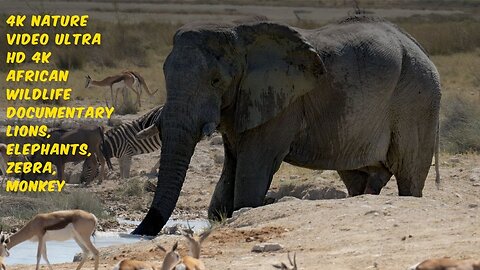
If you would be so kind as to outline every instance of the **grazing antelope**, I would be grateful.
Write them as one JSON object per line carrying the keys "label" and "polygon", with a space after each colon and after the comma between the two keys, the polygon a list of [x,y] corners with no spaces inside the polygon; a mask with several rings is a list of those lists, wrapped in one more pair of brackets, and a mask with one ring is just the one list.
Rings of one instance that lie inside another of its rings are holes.
{"label": "grazing antelope", "polygon": [[157,245],[159,249],[166,253],[164,260],[160,268],[157,268],[153,263],[129,259],[125,259],[119,262],[112,270],[172,270],[177,269],[176,267],[180,261],[180,255],[176,250],[178,246],[178,242],[176,242],[170,251],[167,252],[166,249],[159,245]]}
{"label": "grazing antelope", "polygon": [[409,268],[409,270],[480,270],[480,261],[464,260],[458,260],[447,258],[440,258],[438,259],[429,259]]}
{"label": "grazing antelope", "polygon": [[3,184],[3,182],[6,178],[7,174],[6,172],[7,168],[8,157],[6,153],[7,149],[7,145],[0,143],[0,171],[2,174],[2,179],[0,179],[0,186],[4,185]]}
{"label": "grazing antelope", "polygon": [[[106,86],[110,87],[112,103],[115,108],[117,105],[117,98],[119,89],[126,88],[124,87],[131,89],[136,95],[136,103],[140,109],[141,103],[140,99],[143,89],[145,89],[149,96],[153,96],[158,90],[158,89],[151,93],[144,79],[139,73],[132,71],[128,71],[123,71],[117,75],[109,76],[100,81],[94,80],[88,75],[86,77],[86,81],[85,88],[93,86]],[[116,89],[115,98],[114,97],[114,84]]]}
{"label": "grazing antelope", "polygon": [[5,264],[4,262],[4,258],[9,256],[9,251],[8,253],[7,245],[9,242],[9,238],[5,235],[3,233],[1,228],[0,230],[0,270],[5,270],[7,269]]}
{"label": "grazing antelope", "polygon": [[73,238],[83,251],[82,260],[76,269],[79,270],[87,260],[88,251],[92,253],[95,259],[95,270],[98,270],[99,260],[99,252],[92,243],[90,239],[94,234],[97,223],[96,217],[92,214],[82,210],[68,210],[39,214],[32,218],[22,229],[10,236],[7,245],[8,250],[25,241],[38,241],[37,258],[36,270],[39,269],[40,262],[42,255],[47,263],[49,269],[52,270],[52,268],[47,257],[46,244],[47,241],[65,241]]}
{"label": "grazing antelope", "polygon": [[297,270],[296,258],[296,254],[294,252],[293,261],[290,257],[290,253],[288,253],[288,258],[290,265],[291,266],[288,266],[284,263],[283,262],[279,264],[275,264],[272,266],[278,269],[285,270]]}

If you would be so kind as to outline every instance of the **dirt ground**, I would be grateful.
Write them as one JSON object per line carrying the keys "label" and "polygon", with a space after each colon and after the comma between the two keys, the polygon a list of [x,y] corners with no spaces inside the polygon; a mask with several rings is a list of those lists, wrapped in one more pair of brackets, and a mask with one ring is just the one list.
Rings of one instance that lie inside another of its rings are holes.
{"label": "dirt ground", "polygon": [[[434,172],[433,167],[427,180],[423,198],[401,197],[396,195],[397,191],[395,179],[391,180],[379,196],[364,196],[345,198],[345,188],[334,171],[313,171],[283,164],[273,183],[271,196],[293,195],[306,198],[336,198],[329,200],[302,200],[288,196],[275,203],[246,211],[217,228],[206,242],[202,252],[202,257],[208,269],[273,269],[272,264],[287,260],[287,252],[296,253],[299,269],[404,269],[418,262],[431,257],[478,258],[480,243],[480,155],[441,155],[441,188],[437,189],[434,183]],[[222,147],[216,139],[201,142],[197,148],[174,216],[178,218],[205,217],[208,203],[221,170]],[[162,235],[151,241],[142,241],[138,243],[101,249],[101,269],[110,269],[122,258],[140,258],[161,263],[164,254],[156,248],[156,242],[169,247],[176,241],[180,241],[180,252],[187,255],[186,243],[181,236]],[[114,191],[121,183],[116,180],[107,180],[104,184],[90,188],[119,216],[130,219],[141,219],[147,209],[146,205],[136,211],[130,198],[120,198]],[[155,162],[158,153],[135,157],[131,178],[123,181],[127,182],[137,178],[144,181],[156,179],[145,174]],[[262,242],[282,244],[283,249],[275,252],[256,253],[250,252],[254,245]],[[55,269],[72,269],[77,266],[73,264],[55,265]],[[143,203],[148,202],[152,194],[147,193],[138,199]],[[34,266],[12,266],[8,269],[34,269]],[[85,269],[94,269],[90,261]],[[115,179],[115,174],[110,174],[110,178]]]}

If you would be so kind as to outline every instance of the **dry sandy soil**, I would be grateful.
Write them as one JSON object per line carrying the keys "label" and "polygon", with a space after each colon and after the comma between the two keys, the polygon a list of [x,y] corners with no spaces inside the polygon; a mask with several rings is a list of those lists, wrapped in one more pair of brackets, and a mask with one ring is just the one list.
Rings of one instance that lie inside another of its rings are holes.
{"label": "dry sandy soil", "polygon": [[[423,198],[398,197],[395,178],[385,187],[380,196],[362,196],[345,199],[345,188],[334,171],[312,171],[283,164],[273,183],[272,191],[281,189],[283,195],[293,194],[300,197],[311,198],[331,197],[337,199],[325,200],[304,200],[288,197],[279,202],[245,212],[216,229],[204,246],[202,257],[208,269],[273,269],[272,264],[287,260],[287,252],[296,252],[299,269],[404,269],[417,262],[431,257],[478,258],[480,245],[480,156],[474,155],[451,156],[441,155],[442,189],[435,188],[433,167],[426,184]],[[215,144],[215,140],[200,143],[193,158],[175,215],[177,217],[205,217],[207,205],[221,170],[222,145]],[[161,262],[163,255],[151,240],[118,247],[101,249],[101,269],[111,269],[121,258],[141,258]],[[135,219],[141,218],[147,208],[133,211],[129,198],[110,199],[119,183],[110,179],[103,184],[92,188],[117,215]],[[143,172],[148,171],[158,157],[157,153],[137,157],[133,165],[132,176],[145,182],[148,178]],[[283,244],[284,249],[276,252],[251,253],[252,246],[262,242]],[[179,240],[182,254],[187,254],[185,242],[180,236],[162,235],[153,240],[168,247]],[[76,264],[55,265],[55,269],[74,269]],[[34,269],[34,266],[13,266],[8,269]],[[151,194],[146,194],[141,200],[145,204],[150,200]],[[85,269],[94,269],[91,261]],[[292,184],[298,188],[284,188]]]}

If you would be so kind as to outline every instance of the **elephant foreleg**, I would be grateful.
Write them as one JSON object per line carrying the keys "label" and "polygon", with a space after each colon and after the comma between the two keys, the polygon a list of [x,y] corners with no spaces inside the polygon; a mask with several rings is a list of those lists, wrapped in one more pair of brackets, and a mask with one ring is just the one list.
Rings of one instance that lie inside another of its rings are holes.
{"label": "elephant foreleg", "polygon": [[265,196],[270,186],[274,174],[276,173],[285,157],[289,153],[291,145],[300,128],[302,122],[294,112],[286,112],[284,115],[256,129],[245,132],[240,140],[238,145],[237,164],[234,193],[234,211],[243,207],[257,207],[263,205]]}
{"label": "elephant foreleg", "polygon": [[209,218],[215,220],[219,220],[223,217],[231,217],[233,210],[235,176],[237,161],[230,148],[227,144],[225,136],[224,137],[224,165],[220,179],[217,184],[209,206],[208,215]]}
{"label": "elephant foreleg", "polygon": [[257,207],[263,205],[265,196],[270,186],[273,176],[279,168],[283,159],[287,153],[286,151],[281,151],[273,153],[258,153],[256,150],[251,152],[246,152],[241,154],[238,158],[234,195],[234,211],[244,207]]}

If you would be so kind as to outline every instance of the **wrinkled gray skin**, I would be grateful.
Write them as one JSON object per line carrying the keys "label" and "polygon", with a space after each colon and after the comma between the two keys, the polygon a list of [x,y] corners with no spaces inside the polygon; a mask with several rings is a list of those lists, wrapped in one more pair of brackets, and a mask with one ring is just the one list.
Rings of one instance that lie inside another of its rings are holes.
{"label": "wrinkled gray skin", "polygon": [[435,147],[441,93],[438,71],[418,43],[391,24],[378,19],[358,17],[315,30],[304,30],[269,22],[256,22],[233,24],[192,24],[182,27],[174,36],[174,46],[164,65],[167,93],[167,99],[159,125],[162,131],[163,145],[157,189],[152,205],[145,219],[133,233],[155,235],[169,218],[176,204],[196,143],[216,127],[222,134],[225,147],[224,167],[210,204],[209,217],[215,218],[222,214],[230,216],[235,209],[261,206],[273,176],[283,161],[306,168],[337,170],[352,196],[365,193],[378,193],[393,174],[397,177],[399,196],[421,196]]}

